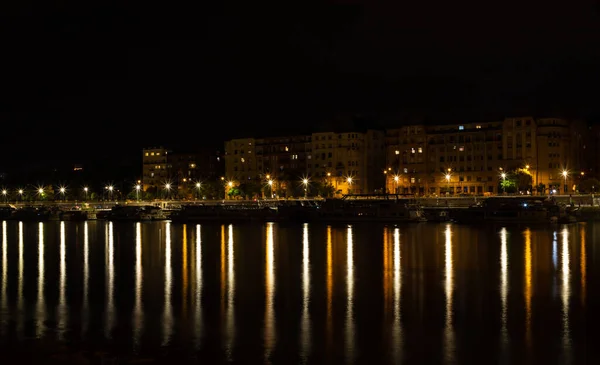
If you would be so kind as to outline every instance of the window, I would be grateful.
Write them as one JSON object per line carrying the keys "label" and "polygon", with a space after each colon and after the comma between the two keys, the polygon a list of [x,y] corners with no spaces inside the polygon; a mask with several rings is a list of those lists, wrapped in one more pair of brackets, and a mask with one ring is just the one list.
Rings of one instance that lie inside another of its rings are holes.
{"label": "window", "polygon": [[419,147],[418,149],[418,153],[423,153],[422,147]]}
{"label": "window", "polygon": [[146,151],[145,156],[148,156],[150,154],[147,152]]}
{"label": "window", "polygon": [[399,150],[395,150],[395,154],[398,155],[400,154],[400,151]]}
{"label": "window", "polygon": [[460,125],[459,128],[459,130],[464,130],[464,126],[462,125]]}
{"label": "window", "polygon": [[464,152],[464,146],[460,146],[459,149],[460,152]]}
{"label": "window", "polygon": [[408,169],[406,168],[403,169],[403,170],[405,174],[408,173]]}
{"label": "window", "polygon": [[476,125],[476,129],[480,129],[483,127],[480,125]]}
{"label": "window", "polygon": [[243,158],[241,158],[241,162],[244,163],[245,161],[245,159]]}

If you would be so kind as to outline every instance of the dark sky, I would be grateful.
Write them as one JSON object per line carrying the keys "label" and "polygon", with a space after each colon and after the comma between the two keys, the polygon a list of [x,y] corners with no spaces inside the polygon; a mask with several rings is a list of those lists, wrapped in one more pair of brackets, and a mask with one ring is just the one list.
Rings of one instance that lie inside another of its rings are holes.
{"label": "dark sky", "polygon": [[30,160],[79,162],[118,160],[125,164],[138,158],[142,146],[163,144],[178,148],[215,144],[222,147],[222,139],[250,134],[289,133],[313,128],[335,115],[365,114],[383,116],[388,120],[448,121],[501,118],[505,115],[528,113],[589,117],[598,115],[600,71],[600,27],[599,6],[591,0],[572,2],[413,2],[409,5],[374,0],[368,1],[301,1],[257,8],[256,2],[230,9],[186,6],[179,2],[162,2],[158,8],[143,2],[52,1],[40,8],[23,3],[0,6],[0,36],[3,71],[0,80],[0,117],[3,133],[1,166],[21,165]]}

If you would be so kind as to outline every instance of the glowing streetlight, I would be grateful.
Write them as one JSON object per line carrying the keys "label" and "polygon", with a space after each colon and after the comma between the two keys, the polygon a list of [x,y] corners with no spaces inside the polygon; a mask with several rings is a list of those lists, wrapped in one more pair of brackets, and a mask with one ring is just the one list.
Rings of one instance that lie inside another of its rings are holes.
{"label": "glowing streetlight", "polygon": [[2,195],[4,196],[5,202],[6,204],[7,202],[7,197],[8,191],[5,189],[2,190]]}
{"label": "glowing streetlight", "polygon": [[23,197],[24,191],[23,189],[18,189],[17,193],[18,193],[19,196],[21,201],[22,201]]}
{"label": "glowing streetlight", "polygon": [[351,192],[351,188],[353,181],[352,177],[348,176],[346,180],[348,184],[348,193],[350,194]]}
{"label": "glowing streetlight", "polygon": [[399,177],[400,176],[396,175],[393,177],[395,184],[395,193],[398,194],[398,189]]}
{"label": "glowing streetlight", "polygon": [[197,182],[195,185],[195,186],[197,190],[197,198],[201,197],[200,196],[201,188],[201,182]]}
{"label": "glowing streetlight", "polygon": [[[270,193],[272,199],[273,197],[273,180],[269,179],[268,182],[267,182],[270,187]],[[267,176],[269,176],[268,174]]]}
{"label": "glowing streetlight", "polygon": [[87,202],[89,188],[88,187],[84,187],[83,190],[85,195],[85,199]]}
{"label": "glowing streetlight", "polygon": [[[445,178],[447,182],[447,193],[448,195],[450,191],[449,188],[451,176],[448,172],[445,176]],[[451,170],[449,169],[448,169],[449,171]]]}
{"label": "glowing streetlight", "polygon": [[139,193],[141,189],[141,185],[140,184],[136,184],[135,186],[136,194],[136,200],[140,201],[139,200]]}
{"label": "glowing streetlight", "polygon": [[108,190],[109,194],[109,200],[112,200],[112,193],[114,189],[115,188],[111,185],[110,185],[105,188]]}
{"label": "glowing streetlight", "polygon": [[305,200],[307,197],[307,193],[308,189],[309,179],[307,178],[304,178],[302,181],[303,186],[304,184],[304,196]]}
{"label": "glowing streetlight", "polygon": [[506,173],[502,172],[501,175],[502,180],[503,178],[502,188],[503,186],[503,191],[504,195],[506,193],[505,188],[506,184],[505,183],[506,177]]}
{"label": "glowing streetlight", "polygon": [[165,183],[164,188],[166,192],[166,196],[168,200],[170,196],[171,187],[172,187],[171,183],[167,183],[169,182]]}
{"label": "glowing streetlight", "polygon": [[62,186],[60,188],[59,186],[59,191],[63,198],[63,202],[65,199],[66,188]]}
{"label": "glowing streetlight", "polygon": [[564,178],[564,191],[566,194],[567,190],[567,179],[568,173],[565,169],[564,171],[563,169],[562,174]]}

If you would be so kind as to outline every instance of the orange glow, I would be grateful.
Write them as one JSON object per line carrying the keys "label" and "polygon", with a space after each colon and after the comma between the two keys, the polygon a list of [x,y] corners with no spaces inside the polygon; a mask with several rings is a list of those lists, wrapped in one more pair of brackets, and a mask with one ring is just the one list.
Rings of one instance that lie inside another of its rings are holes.
{"label": "orange glow", "polygon": [[581,248],[580,259],[581,283],[581,301],[582,307],[585,307],[586,297],[586,282],[587,278],[586,271],[586,243],[585,230],[585,226],[581,226],[580,231]]}
{"label": "orange glow", "polygon": [[532,263],[531,240],[531,232],[528,228],[524,233],[525,245],[525,290],[524,297],[525,295],[526,315],[526,336],[529,343],[531,334],[531,307],[532,285]]}
{"label": "orange glow", "polygon": [[187,226],[185,223],[183,226],[183,244],[182,251],[183,249],[182,258],[182,313],[185,318],[187,315],[187,302],[188,280],[188,270],[187,247]]}

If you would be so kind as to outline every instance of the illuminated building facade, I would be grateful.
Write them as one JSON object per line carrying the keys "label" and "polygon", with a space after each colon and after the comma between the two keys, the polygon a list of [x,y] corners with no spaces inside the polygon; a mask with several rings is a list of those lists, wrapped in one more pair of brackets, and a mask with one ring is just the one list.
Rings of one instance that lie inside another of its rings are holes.
{"label": "illuminated building facade", "polygon": [[170,166],[168,162],[168,157],[169,151],[163,147],[155,147],[153,148],[146,148],[142,150],[143,171],[142,169],[143,174],[142,181],[144,192],[150,188],[160,188],[170,177]]}

